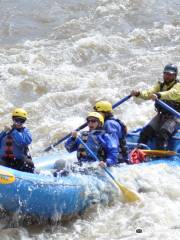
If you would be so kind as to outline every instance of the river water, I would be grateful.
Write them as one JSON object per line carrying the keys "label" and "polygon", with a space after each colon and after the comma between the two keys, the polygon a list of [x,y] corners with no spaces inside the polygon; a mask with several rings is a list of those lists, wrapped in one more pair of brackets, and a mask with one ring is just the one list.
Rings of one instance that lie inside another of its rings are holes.
{"label": "river water", "polygon": [[[168,63],[174,63],[180,68],[180,0],[169,1],[165,0],[89,0],[0,0],[0,85],[1,89],[0,100],[0,127],[11,124],[11,110],[16,107],[23,107],[30,113],[27,124],[33,135],[33,143],[31,147],[32,156],[41,156],[44,148],[56,141],[84,122],[87,112],[92,110],[92,106],[97,100],[106,99],[113,103],[129,94],[132,89],[143,89],[150,86],[162,78],[163,67]],[[5,240],[14,239],[32,240],[93,239],[101,240],[112,239],[164,239],[180,239],[180,188],[180,174],[178,170],[165,166],[156,166],[142,170],[135,166],[122,174],[120,179],[135,189],[142,188],[143,201],[136,205],[123,204],[118,197],[112,206],[100,206],[81,217],[65,224],[22,226],[9,226],[8,221],[0,223],[1,228],[0,238]],[[154,114],[153,102],[149,101],[139,101],[131,99],[115,109],[115,115],[125,122],[129,129],[144,125]],[[136,228],[141,228],[143,233],[136,233]],[[64,145],[59,145],[57,149],[62,150]]]}

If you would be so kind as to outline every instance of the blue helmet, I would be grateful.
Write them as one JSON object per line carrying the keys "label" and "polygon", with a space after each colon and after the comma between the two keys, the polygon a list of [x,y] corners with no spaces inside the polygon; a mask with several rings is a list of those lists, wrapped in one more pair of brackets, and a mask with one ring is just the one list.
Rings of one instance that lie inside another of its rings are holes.
{"label": "blue helmet", "polygon": [[178,69],[176,65],[172,64],[167,64],[164,68],[163,74],[164,73],[168,73],[177,75],[178,73]]}

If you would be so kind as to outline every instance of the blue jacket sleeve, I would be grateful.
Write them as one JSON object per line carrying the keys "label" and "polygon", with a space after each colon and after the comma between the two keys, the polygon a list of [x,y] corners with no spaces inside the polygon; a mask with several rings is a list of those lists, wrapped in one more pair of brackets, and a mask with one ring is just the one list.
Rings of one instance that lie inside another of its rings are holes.
{"label": "blue jacket sleeve", "polygon": [[106,162],[107,166],[111,166],[117,164],[118,156],[119,152],[118,150],[118,146],[116,140],[110,135],[106,133],[106,134],[99,136],[98,135],[98,139],[100,143],[104,149],[106,154]]}
{"label": "blue jacket sleeve", "polygon": [[2,131],[0,134],[0,145],[1,147],[1,142],[4,137],[5,137],[6,133],[6,131]]}
{"label": "blue jacket sleeve", "polygon": [[15,129],[12,131],[11,136],[14,140],[17,145],[22,146],[28,145],[31,144],[32,140],[32,136],[30,132],[27,128],[25,128],[21,131],[19,131]]}
{"label": "blue jacket sleeve", "polygon": [[71,153],[72,152],[77,150],[79,144],[78,143],[77,139],[75,139],[72,137],[70,137],[70,139],[69,137],[65,143],[65,147],[67,151]]}
{"label": "blue jacket sleeve", "polygon": [[5,130],[4,132],[3,130],[0,134],[0,141],[3,139],[6,134]]}

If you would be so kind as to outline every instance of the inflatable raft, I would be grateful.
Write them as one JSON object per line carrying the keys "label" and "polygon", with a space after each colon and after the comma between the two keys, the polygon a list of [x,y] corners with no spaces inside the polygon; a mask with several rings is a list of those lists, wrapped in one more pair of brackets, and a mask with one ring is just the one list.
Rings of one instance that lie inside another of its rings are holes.
{"label": "inflatable raft", "polygon": [[50,155],[34,159],[34,161],[39,173],[28,173],[19,171],[2,166],[0,166],[0,207],[11,213],[16,213],[23,216],[39,217],[45,219],[61,219],[61,217],[70,217],[80,213],[93,204],[103,202],[108,202],[111,195],[112,184],[104,174],[105,171],[96,173],[92,171],[81,168],[82,169],[64,176],[59,174],[55,177],[52,172],[55,170],[52,167],[56,161],[57,161],[61,158],[61,154],[48,154]]}
{"label": "inflatable raft", "polygon": [[[104,170],[96,171],[79,171],[70,173],[66,176],[59,175],[55,177],[51,172],[53,169],[54,163],[61,158],[68,156],[67,152],[63,156],[59,153],[54,153],[34,159],[35,164],[40,173],[25,173],[2,166],[0,166],[0,207],[11,213],[17,213],[19,214],[38,217],[47,219],[52,218],[59,219],[63,216],[72,216],[80,213],[95,203],[100,203],[104,202],[107,203],[112,200],[112,192],[115,187],[109,177],[105,174]],[[147,162],[142,164],[154,164],[165,163],[174,166],[180,166],[180,132],[177,132],[170,141],[169,145],[169,149],[177,153],[173,156],[153,157],[153,161]],[[127,140],[128,144],[131,148],[136,145],[140,130],[141,129],[128,133]],[[148,145],[149,149],[154,149],[153,142]],[[48,174],[45,174],[47,170]]]}

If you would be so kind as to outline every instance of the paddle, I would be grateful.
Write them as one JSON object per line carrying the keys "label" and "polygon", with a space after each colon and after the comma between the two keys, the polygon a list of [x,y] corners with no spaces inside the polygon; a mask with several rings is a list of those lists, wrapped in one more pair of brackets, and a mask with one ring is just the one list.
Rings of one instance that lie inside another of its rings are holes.
{"label": "paddle", "polygon": [[179,156],[180,158],[180,153],[174,151],[166,150],[142,150],[145,154],[147,156],[155,157],[157,156],[164,157],[175,156]]}
{"label": "paddle", "polygon": [[161,100],[157,99],[156,102],[168,111],[175,115],[176,117],[180,118],[180,113],[175,110],[167,104]]}
{"label": "paddle", "polygon": [[[111,177],[115,184],[116,184],[123,194],[124,198],[127,202],[132,202],[139,201],[140,199],[140,198],[139,194],[129,189],[117,181],[114,176],[109,172],[107,168],[104,168],[105,172]],[[86,149],[96,161],[99,161],[98,157],[94,154],[90,148],[86,145],[80,137],[78,137],[79,142],[83,145]]]}
{"label": "paddle", "polygon": [[131,98],[131,95],[129,95],[125,97],[120,100],[112,106],[113,109],[120,105],[121,104],[126,101],[130,98]]}
{"label": "paddle", "polygon": [[[69,133],[69,134],[65,136],[59,140],[55,143],[49,146],[45,149],[43,150],[46,152],[51,150],[52,148],[53,150],[53,146],[54,147],[61,143],[67,139],[71,136],[71,133]],[[74,130],[76,131],[80,131],[80,130],[85,128],[87,126],[87,122],[81,125],[81,126]]]}
{"label": "paddle", "polygon": [[174,151],[166,150],[146,150],[142,149],[140,150],[144,152],[146,156],[172,156],[177,155],[179,154]]}
{"label": "paddle", "polygon": [[[65,136],[53,144],[49,146],[45,149],[43,150],[46,152],[50,151],[52,149],[56,146],[61,143],[67,139],[71,136],[71,133],[69,133],[69,134]],[[113,109],[120,105],[121,104],[126,101],[132,96],[130,95],[127,96],[121,99],[116,103],[112,106]],[[79,131],[83,129],[87,126],[87,122],[81,125],[81,126],[76,129],[75,130],[75,131]]]}

